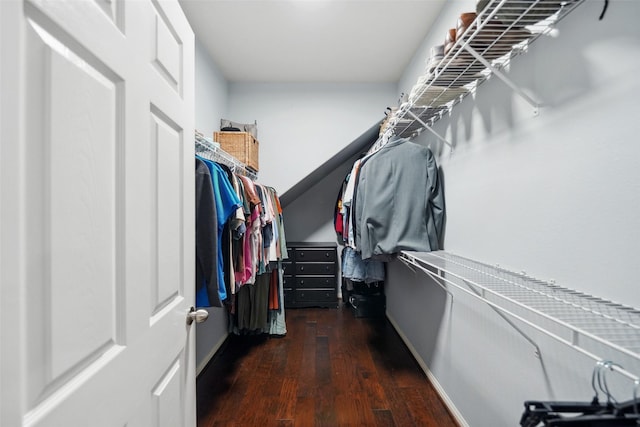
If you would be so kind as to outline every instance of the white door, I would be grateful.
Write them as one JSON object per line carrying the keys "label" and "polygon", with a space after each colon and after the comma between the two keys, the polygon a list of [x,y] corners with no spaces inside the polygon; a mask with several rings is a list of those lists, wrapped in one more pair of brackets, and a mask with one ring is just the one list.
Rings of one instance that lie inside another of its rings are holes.
{"label": "white door", "polygon": [[4,427],[31,426],[45,427],[144,426],[189,427],[195,426],[195,329],[184,321],[194,298],[194,219],[193,170],[194,36],[176,0],[0,0],[1,65],[0,70],[1,135],[0,156],[0,333],[0,425]]}

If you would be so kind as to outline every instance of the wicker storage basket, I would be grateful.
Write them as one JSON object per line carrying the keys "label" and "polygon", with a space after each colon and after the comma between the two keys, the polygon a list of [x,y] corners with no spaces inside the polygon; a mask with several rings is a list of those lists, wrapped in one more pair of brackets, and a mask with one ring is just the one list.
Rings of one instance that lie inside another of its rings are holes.
{"label": "wicker storage basket", "polygon": [[246,132],[233,132],[215,131],[213,137],[214,141],[218,142],[223,150],[236,158],[250,168],[257,172],[259,169],[259,142],[250,134]]}

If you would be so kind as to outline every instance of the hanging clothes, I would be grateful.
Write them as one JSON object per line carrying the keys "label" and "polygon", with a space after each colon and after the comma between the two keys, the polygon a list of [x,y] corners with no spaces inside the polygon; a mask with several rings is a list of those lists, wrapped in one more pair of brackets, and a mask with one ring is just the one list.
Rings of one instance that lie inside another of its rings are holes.
{"label": "hanging clothes", "polygon": [[355,282],[375,283],[384,281],[385,277],[385,267],[383,262],[375,259],[369,259],[363,260],[360,253],[351,247],[346,246],[342,253],[342,263],[341,267],[342,271],[342,277]]}
{"label": "hanging clothes", "polygon": [[355,228],[355,245],[360,252],[363,260],[374,257],[383,259],[402,250],[431,251],[440,249],[442,241],[445,211],[444,196],[435,157],[429,148],[411,142],[405,138],[393,137],[387,144],[374,154],[362,160],[356,184],[354,224]]}
{"label": "hanging clothes", "polygon": [[196,307],[222,306],[218,292],[218,267],[217,262],[218,240],[218,231],[216,223],[217,215],[210,170],[202,159],[195,158],[196,216]]}
{"label": "hanging clothes", "polygon": [[216,151],[200,143],[200,156],[196,154],[196,271],[196,298],[198,306],[225,305],[229,320],[229,331],[238,334],[258,334],[285,335],[287,331],[285,321],[282,259],[287,257],[282,209],[275,189],[256,183],[244,175],[235,174],[226,164],[219,164],[203,156],[215,155]]}
{"label": "hanging clothes", "polygon": [[339,245],[345,245],[347,241],[347,237],[345,227],[345,215],[343,212],[344,207],[343,204],[343,200],[344,194],[351,174],[348,174],[343,181],[338,193],[338,195],[335,203],[333,220],[334,224],[334,228]]}
{"label": "hanging clothes", "polygon": [[[234,239],[243,234],[246,230],[244,222],[245,218],[241,206],[236,208],[235,212],[228,220],[224,227],[222,240],[223,244],[221,250],[224,263],[223,267],[227,298],[231,295],[235,294],[236,289],[235,282],[235,268],[233,256],[233,245]],[[216,163],[224,172],[234,192],[239,196],[234,185],[235,175],[227,165]]]}
{"label": "hanging clothes", "polygon": [[268,319],[268,333],[271,335],[284,336],[287,332],[285,317],[284,301],[283,276],[282,260],[277,261],[277,266],[274,274],[277,274],[279,307],[278,309],[269,310]]}
{"label": "hanging clothes", "polygon": [[262,207],[261,201],[256,191],[255,185],[252,181],[245,177],[240,177],[243,183],[246,198],[250,201],[250,208],[251,212],[247,222],[247,232],[245,237],[244,252],[244,276],[238,286],[242,286],[255,283],[255,277],[258,272],[262,241],[261,225]]}
{"label": "hanging clothes", "polygon": [[334,226],[338,239],[339,244],[345,246],[341,254],[341,274],[343,279],[348,279],[353,282],[364,282],[368,284],[379,282],[383,282],[385,278],[385,266],[383,261],[372,259],[363,260],[360,253],[356,248],[354,243],[351,213],[351,209],[354,192],[355,183],[361,162],[359,158],[354,164],[351,171],[344,179],[339,192],[334,211]]}
{"label": "hanging clothes", "polygon": [[246,215],[245,211],[246,199],[241,189],[241,181],[233,172],[230,176],[230,180],[234,190],[242,202],[242,206],[236,209],[236,213],[231,223],[230,230],[231,232],[230,247],[228,252],[230,257],[229,276],[229,281],[227,284],[232,295],[236,294],[239,287],[238,274],[242,272],[244,259],[243,256],[243,238],[246,232]]}
{"label": "hanging clothes", "polygon": [[283,211],[275,188],[265,186],[266,193],[270,201],[273,217],[272,225],[273,231],[273,238],[268,251],[269,255],[269,266],[271,270],[270,292],[271,298],[271,302],[268,314],[268,334],[281,336],[286,335],[286,329],[284,303],[283,271],[282,260],[288,257],[284,227]]}
{"label": "hanging clothes", "polygon": [[224,228],[227,222],[235,212],[238,207],[242,206],[241,202],[236,194],[227,177],[225,172],[218,164],[207,159],[199,157],[200,160],[204,162],[210,171],[213,187],[214,198],[216,207],[216,221],[218,238],[217,265],[218,292],[220,301],[224,301],[227,297],[224,267],[225,264],[222,249]]}
{"label": "hanging clothes", "polygon": [[348,177],[348,179],[342,199],[342,211],[344,224],[343,227],[343,232],[346,236],[346,245],[352,248],[356,249],[355,238],[354,205],[353,201],[355,193],[355,189],[359,174],[361,165],[363,160],[361,159],[356,160]]}
{"label": "hanging clothes", "polygon": [[236,334],[251,334],[268,333],[272,335],[286,335],[286,327],[283,300],[282,258],[287,256],[282,212],[275,189],[251,181],[243,177],[238,178],[244,193],[242,198],[249,201],[247,221],[247,231],[242,238],[243,268],[236,271],[237,293],[235,300],[235,310],[229,314],[229,331]]}

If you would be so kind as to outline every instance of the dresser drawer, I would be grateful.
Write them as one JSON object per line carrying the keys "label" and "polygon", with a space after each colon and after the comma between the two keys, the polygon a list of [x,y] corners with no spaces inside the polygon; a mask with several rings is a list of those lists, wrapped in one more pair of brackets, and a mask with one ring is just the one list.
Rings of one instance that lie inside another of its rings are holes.
{"label": "dresser drawer", "polygon": [[296,262],[335,262],[337,258],[336,250],[332,248],[297,248],[294,255]]}
{"label": "dresser drawer", "polygon": [[285,289],[283,293],[284,299],[284,303],[285,307],[293,306],[295,302],[295,292],[296,291],[288,289],[290,290]]}
{"label": "dresser drawer", "polygon": [[285,307],[290,308],[323,307],[337,307],[337,274],[339,270],[336,244],[330,242],[290,242],[287,246],[289,258],[283,263],[284,273],[283,277],[284,281]]}
{"label": "dresser drawer", "polygon": [[295,298],[297,303],[320,302],[330,302],[337,301],[337,294],[335,290],[300,289],[295,290]]}
{"label": "dresser drawer", "polygon": [[295,278],[290,276],[283,276],[283,289],[285,290],[289,290],[293,288],[295,284]]}
{"label": "dresser drawer", "polygon": [[335,263],[306,263],[296,262],[295,267],[295,275],[335,275],[336,271],[336,267]]}
{"label": "dresser drawer", "polygon": [[295,252],[295,248],[293,247],[287,247],[287,253],[288,257],[286,258],[284,258],[290,262],[294,261]]}
{"label": "dresser drawer", "polygon": [[287,275],[290,276],[294,274],[294,270],[293,263],[289,262],[284,262],[282,263],[283,275]]}
{"label": "dresser drawer", "polygon": [[335,290],[337,285],[336,284],[336,278],[332,276],[333,277],[297,277],[295,280],[295,288],[326,288]]}

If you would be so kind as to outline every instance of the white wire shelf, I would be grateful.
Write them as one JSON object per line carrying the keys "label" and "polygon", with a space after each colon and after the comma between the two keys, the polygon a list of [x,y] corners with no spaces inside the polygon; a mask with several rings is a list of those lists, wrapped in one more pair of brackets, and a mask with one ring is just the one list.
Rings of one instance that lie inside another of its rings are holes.
{"label": "white wire shelf", "polygon": [[[428,252],[416,252],[402,251],[397,258],[410,267],[416,267],[431,277],[453,297],[447,285],[451,285],[483,301],[500,313],[516,319],[596,360],[614,360],[622,366],[636,370],[640,368],[640,310],[609,301],[532,277],[442,251]],[[638,380],[637,376],[624,369],[615,369],[632,380]],[[530,338],[526,337],[533,345],[538,347]],[[526,335],[513,324],[521,334]]]}
{"label": "white wire shelf", "polygon": [[[407,101],[402,103],[397,110],[392,113],[382,129],[384,137],[380,139],[386,142],[391,134],[403,137],[414,137],[426,129],[430,131],[433,124],[448,113],[467,96],[474,93],[478,86],[494,75],[502,80],[534,107],[534,111],[537,115],[539,103],[515,85],[501,70],[508,66],[514,57],[527,51],[530,45],[541,35],[549,34],[557,23],[585,0],[486,0],[481,2],[486,5],[473,22],[457,39],[452,47],[441,60],[434,64],[429,64],[412,89]],[[451,146],[446,140],[437,135],[439,139]]]}
{"label": "white wire shelf", "polygon": [[231,170],[233,172],[247,177],[254,181],[257,181],[257,173],[233,156],[223,150],[217,145],[205,139],[198,133],[195,134],[195,153],[200,156],[205,158],[228,166]]}

